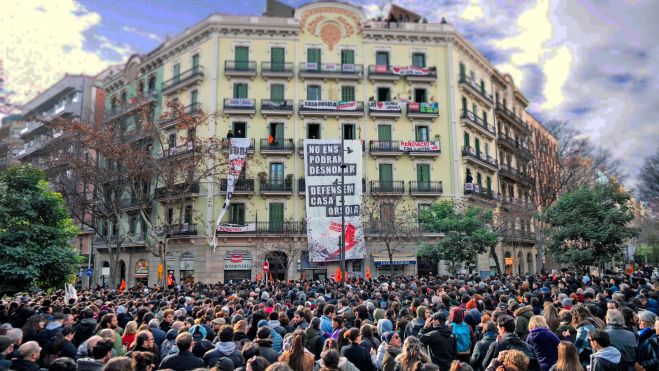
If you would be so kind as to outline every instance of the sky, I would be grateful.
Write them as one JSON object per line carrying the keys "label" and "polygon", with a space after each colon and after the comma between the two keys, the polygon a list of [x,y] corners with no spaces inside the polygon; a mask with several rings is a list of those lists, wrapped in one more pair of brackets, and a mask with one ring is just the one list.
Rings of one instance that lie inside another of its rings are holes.
{"label": "sky", "polygon": [[[622,161],[629,176],[626,186],[634,187],[643,159],[659,146],[659,23],[659,1],[647,0],[396,0],[395,3],[425,16],[432,22],[438,22],[443,17],[451,23],[501,71],[510,74],[530,102],[529,111],[543,121],[555,119],[566,121],[583,132],[596,144],[609,150]],[[4,68],[5,88],[13,92],[12,102],[24,103],[57,81],[66,73],[96,74],[109,65],[125,62],[131,54],[150,52],[169,36],[173,36],[214,12],[244,15],[260,15],[265,7],[265,0],[187,0],[137,0],[127,1],[93,0],[2,0],[3,10],[0,14],[0,59]],[[362,7],[369,18],[386,12],[391,0],[360,0],[351,2]],[[310,1],[282,0],[296,7]]]}

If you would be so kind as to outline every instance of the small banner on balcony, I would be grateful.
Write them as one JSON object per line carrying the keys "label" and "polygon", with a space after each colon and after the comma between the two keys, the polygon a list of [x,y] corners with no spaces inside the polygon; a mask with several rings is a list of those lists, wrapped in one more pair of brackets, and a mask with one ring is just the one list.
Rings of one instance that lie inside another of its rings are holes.
{"label": "small banner on balcony", "polygon": [[[229,165],[227,177],[227,192],[225,200],[216,223],[216,227],[217,231],[231,232],[235,230],[221,230],[221,221],[231,201],[235,187],[235,184],[239,177],[245,164],[247,155],[250,145],[250,138],[230,138],[229,159]],[[214,238],[214,250],[215,248],[216,242]],[[238,230],[235,232],[243,232],[245,231]]]}
{"label": "small banner on balcony", "polygon": [[369,111],[378,111],[401,112],[401,106],[399,102],[395,101],[369,101]]}
{"label": "small banner on balcony", "polygon": [[423,102],[421,103],[413,102],[409,102],[408,105],[408,111],[417,111],[421,113],[427,113],[436,114],[438,113],[439,105],[437,102],[431,102],[427,103]]}
{"label": "small banner on balcony", "polygon": [[218,223],[216,231],[224,233],[237,233],[252,232],[256,230],[256,223],[242,224]]}
{"label": "small banner on balcony", "polygon": [[398,75],[406,75],[425,76],[429,75],[431,69],[422,67],[412,66],[392,66],[392,73]]}
{"label": "small banner on balcony", "polygon": [[[362,259],[365,254],[364,236],[361,219],[361,212],[362,146],[360,140],[345,140],[343,148],[339,139],[324,139],[320,140],[304,139],[304,157],[306,189],[307,235],[309,243],[309,261],[314,262],[324,262],[340,260],[340,240],[342,228],[341,219],[341,214],[345,214],[345,259]],[[342,150],[345,164],[344,175],[345,182],[341,184],[342,162]],[[341,205],[341,197],[342,191],[345,199],[345,206]]]}
{"label": "small banner on balcony", "polygon": [[401,151],[408,152],[440,152],[440,147],[439,142],[431,141],[401,141],[399,146]]}
{"label": "small banner on balcony", "polygon": [[253,107],[254,105],[254,100],[249,98],[231,98],[227,100],[227,106],[234,107]]}

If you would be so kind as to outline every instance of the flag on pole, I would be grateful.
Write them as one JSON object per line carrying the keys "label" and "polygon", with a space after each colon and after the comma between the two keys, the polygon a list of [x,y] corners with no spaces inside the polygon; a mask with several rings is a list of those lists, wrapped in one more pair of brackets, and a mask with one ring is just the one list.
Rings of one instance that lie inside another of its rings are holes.
{"label": "flag on pole", "polygon": [[340,266],[339,268],[338,266],[335,275],[335,281],[337,282],[341,282],[342,280],[342,274]]}
{"label": "flag on pole", "polygon": [[370,280],[371,278],[371,272],[370,268],[368,268],[366,269],[365,278],[366,280]]}
{"label": "flag on pole", "polygon": [[269,276],[269,280],[272,282],[273,280],[274,282],[272,274],[270,272]]}
{"label": "flag on pole", "polygon": [[123,293],[124,289],[125,291],[126,285],[125,279],[122,279],[119,289],[120,294],[121,293]]}
{"label": "flag on pole", "polygon": [[74,286],[69,283],[65,283],[65,302],[68,304],[71,298],[72,299],[76,300],[78,299],[77,294],[77,292]]}

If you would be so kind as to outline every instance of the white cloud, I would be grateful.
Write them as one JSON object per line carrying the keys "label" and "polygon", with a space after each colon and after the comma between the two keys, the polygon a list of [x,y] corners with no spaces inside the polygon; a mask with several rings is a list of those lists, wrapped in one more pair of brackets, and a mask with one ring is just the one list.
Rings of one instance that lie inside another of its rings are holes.
{"label": "white cloud", "polygon": [[133,27],[124,26],[122,29],[123,31],[131,33],[153,40],[160,42],[162,42],[163,38],[154,33],[141,31]]}
{"label": "white cloud", "polygon": [[479,20],[484,17],[484,12],[479,0],[471,0],[459,16],[464,20],[474,22]]}
{"label": "white cloud", "polygon": [[0,35],[2,35],[2,48],[0,48],[0,59],[4,60],[4,65],[11,89],[16,91],[16,102],[26,102],[57,81],[66,73],[96,74],[109,65],[123,60],[127,57],[130,50],[124,46],[114,47],[108,39],[105,46],[120,55],[114,60],[109,60],[92,51],[84,50],[85,33],[102,21],[98,13],[88,11],[74,0],[49,1],[45,0],[23,0],[13,2],[9,5],[5,4],[0,15]]}

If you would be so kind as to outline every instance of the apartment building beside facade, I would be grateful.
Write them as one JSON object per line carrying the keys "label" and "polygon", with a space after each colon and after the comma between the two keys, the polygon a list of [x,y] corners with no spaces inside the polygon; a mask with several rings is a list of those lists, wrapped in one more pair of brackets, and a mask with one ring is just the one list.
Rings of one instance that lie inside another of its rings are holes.
{"label": "apartment building beside facade", "polygon": [[[332,139],[361,140],[363,169],[362,190],[366,197],[384,196],[420,210],[443,198],[499,209],[506,205],[533,205],[532,192],[534,181],[529,168],[531,131],[524,116],[528,102],[508,76],[500,74],[451,24],[369,21],[359,7],[337,2],[316,2],[296,8],[293,17],[211,15],[145,55],[130,57],[123,72],[102,80],[108,108],[104,121],[131,116],[141,104],[152,104],[167,148],[153,148],[162,153],[185,150],[185,134],[178,131],[175,118],[163,116],[165,102],[176,101],[189,112],[216,113],[194,135],[226,141],[228,136],[250,138],[246,169],[236,185],[231,203],[222,221],[233,224],[255,223],[255,230],[244,232],[215,231],[215,223],[225,198],[227,183],[204,182],[176,206],[199,217],[189,218],[169,240],[166,268],[140,244],[131,246],[121,255],[122,275],[129,285],[139,282],[154,284],[164,268],[178,280],[211,282],[256,278],[266,258],[276,279],[304,277],[322,279],[333,275],[338,263],[320,264],[309,261],[306,229],[304,139]],[[497,248],[497,257],[508,272],[538,272],[541,260],[534,246],[533,226],[529,218],[515,216]],[[383,245],[366,229],[366,256],[347,262],[347,275],[363,277],[368,268],[375,275],[389,264]],[[444,267],[438,262],[417,261],[418,243],[411,243],[395,255],[395,271],[402,274],[441,272]],[[488,275],[496,268],[492,257],[485,253],[477,259],[475,270]],[[429,150],[414,151],[408,143],[430,143]],[[95,259],[98,267],[107,264],[107,257],[100,250]],[[217,236],[217,248],[211,247],[213,233]],[[439,236],[424,234],[421,239],[431,240]],[[174,210],[157,210],[165,217]]]}

